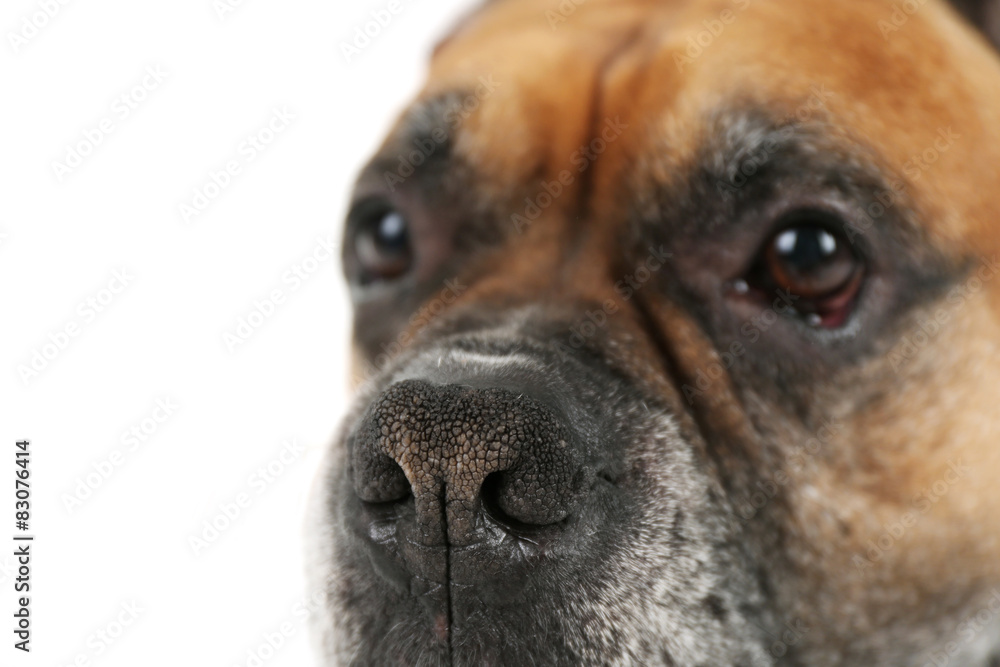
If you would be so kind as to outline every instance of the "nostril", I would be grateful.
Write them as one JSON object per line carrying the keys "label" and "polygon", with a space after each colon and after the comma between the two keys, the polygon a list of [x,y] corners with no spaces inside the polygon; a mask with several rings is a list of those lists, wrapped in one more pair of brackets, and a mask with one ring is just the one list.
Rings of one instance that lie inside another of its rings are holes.
{"label": "nostril", "polygon": [[592,485],[594,469],[583,464],[587,448],[567,420],[552,407],[526,395],[503,388],[478,388],[463,384],[435,384],[420,380],[404,380],[391,386],[372,402],[347,444],[354,490],[367,516],[373,511],[403,520],[399,524],[424,546],[467,546],[481,539],[480,528],[539,536],[568,527]]}
{"label": "nostril", "polygon": [[363,501],[371,503],[384,503],[397,502],[407,499],[411,494],[411,487],[400,465],[388,455],[378,454],[366,460],[355,470],[355,490],[359,498]]}
{"label": "nostril", "polygon": [[530,497],[531,491],[524,482],[508,472],[501,471],[489,474],[483,482],[480,493],[483,509],[492,519],[515,532],[528,532],[559,523],[567,519],[568,515],[553,498]]}
{"label": "nostril", "polygon": [[503,508],[501,500],[505,474],[501,472],[495,472],[488,475],[483,482],[480,493],[481,500],[484,511],[495,521],[511,529],[520,531],[531,527],[512,516]]}

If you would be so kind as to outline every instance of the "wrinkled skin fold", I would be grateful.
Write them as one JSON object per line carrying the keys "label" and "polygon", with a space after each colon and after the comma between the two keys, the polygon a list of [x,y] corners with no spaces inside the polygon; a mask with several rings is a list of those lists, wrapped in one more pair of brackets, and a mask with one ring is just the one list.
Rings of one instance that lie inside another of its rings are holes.
{"label": "wrinkled skin fold", "polygon": [[[344,267],[355,301],[356,396],[313,489],[309,523],[311,587],[324,598],[314,626],[325,665],[510,665],[951,665],[989,667],[1000,664],[1000,410],[1000,200],[1000,59],[991,43],[995,3],[924,2],[912,13],[886,1],[754,0],[589,0],[579,3],[494,0],[467,16],[434,52],[427,85],[360,176],[345,233]],[[760,248],[800,211],[822,212],[826,244],[844,244],[836,272],[853,291],[815,305],[806,291],[755,288]],[[377,256],[361,235],[373,209],[405,221],[411,255]]]}

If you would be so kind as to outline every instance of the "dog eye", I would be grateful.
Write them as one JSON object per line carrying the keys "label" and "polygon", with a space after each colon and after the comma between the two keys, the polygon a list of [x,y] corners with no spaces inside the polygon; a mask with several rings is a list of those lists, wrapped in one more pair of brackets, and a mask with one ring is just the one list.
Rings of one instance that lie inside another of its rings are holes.
{"label": "dog eye", "polygon": [[840,327],[851,313],[864,275],[864,264],[847,239],[836,227],[836,222],[824,213],[807,211],[794,214],[783,221],[777,232],[772,235],[761,249],[754,266],[743,284],[766,295],[778,290],[794,296],[794,310],[811,325],[832,328]]}
{"label": "dog eye", "polygon": [[356,220],[353,237],[354,250],[361,269],[363,282],[389,281],[399,278],[408,272],[413,262],[413,254],[408,220],[400,212],[388,205],[366,205],[353,216]]}

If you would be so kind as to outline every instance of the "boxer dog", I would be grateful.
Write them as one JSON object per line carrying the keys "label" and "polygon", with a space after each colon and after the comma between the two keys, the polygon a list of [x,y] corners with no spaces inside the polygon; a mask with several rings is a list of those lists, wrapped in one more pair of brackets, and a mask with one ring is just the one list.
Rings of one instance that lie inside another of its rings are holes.
{"label": "boxer dog", "polygon": [[497,0],[481,5],[435,50],[426,87],[360,177],[346,225],[344,264],[353,295],[359,395],[315,490],[312,576],[325,608],[317,620],[328,665],[976,666],[1000,665],[1000,60],[990,40],[1000,34],[1000,2],[949,4],[937,0]]}

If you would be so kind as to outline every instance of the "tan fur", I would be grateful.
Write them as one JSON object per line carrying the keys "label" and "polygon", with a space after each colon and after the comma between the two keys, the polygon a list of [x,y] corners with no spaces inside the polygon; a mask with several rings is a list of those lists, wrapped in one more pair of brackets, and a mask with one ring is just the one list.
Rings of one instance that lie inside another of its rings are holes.
{"label": "tan fur", "polygon": [[[477,189],[485,199],[508,202],[512,212],[545,181],[556,180],[582,139],[607,119],[619,118],[630,127],[521,237],[516,234],[478,269],[483,276],[463,297],[464,302],[607,300],[616,298],[606,277],[618,269],[602,250],[627,229],[619,195],[626,177],[648,186],[669,183],[680,166],[691,163],[707,117],[726,104],[755,102],[773,109],[795,110],[817,85],[831,91],[823,116],[874,151],[879,167],[906,182],[906,195],[933,244],[948,258],[1000,259],[1000,58],[944,4],[931,0],[886,40],[877,26],[893,12],[891,0],[720,0],[658,1],[584,0],[553,29],[545,15],[561,5],[557,1],[506,0],[491,3],[470,18],[436,51],[424,97],[476,85],[479,76],[492,76],[501,86],[459,130],[454,153],[477,174]],[[959,306],[938,303],[912,315],[906,332],[943,307],[948,319],[931,341],[896,372],[887,361],[891,348],[865,366],[846,371],[865,404],[843,403],[821,382],[814,398],[842,426],[817,454],[796,464],[787,529],[805,548],[788,556],[802,580],[788,604],[814,628],[810,641],[846,639],[875,626],[912,625],[921,608],[959,615],[1000,581],[1000,277],[998,273],[971,291]],[[646,326],[636,299],[613,324],[623,363],[674,406],[682,400],[667,377],[667,366]],[[688,374],[718,356],[694,325],[671,304],[654,305],[651,317],[675,353],[673,373]],[[913,507],[914,497],[943,478],[956,460],[970,469],[870,567],[857,566],[874,540]],[[727,381],[706,399],[712,428],[738,442],[752,441],[748,419]],[[690,64],[676,65],[691,36],[726,10],[736,19]],[[933,145],[944,127],[960,136],[917,180],[903,172],[908,160]],[[574,208],[586,185],[591,186],[586,219],[577,219]],[[813,613],[835,600],[843,608],[836,620]],[[738,468],[740,463],[722,453],[715,464]],[[789,424],[784,435],[793,440],[802,434]],[[779,459],[767,461],[778,470],[789,464]],[[748,456],[774,456],[762,450],[743,453]]]}
{"label": "tan fur", "polygon": [[[961,137],[907,191],[920,210],[928,212],[928,231],[942,248],[989,258],[1000,253],[997,192],[1000,187],[1000,67],[994,53],[941,3],[929,2],[886,41],[876,25],[893,11],[889,1],[831,3],[825,0],[753,1],[742,11],[731,2],[633,2],[586,0],[553,31],[543,15],[558,2],[506,0],[486,8],[445,43],[433,62],[428,95],[491,72],[503,86],[462,131],[457,151],[498,189],[554,179],[578,144],[588,119],[574,114],[592,94],[594,70],[616,50],[624,50],[601,84],[606,87],[602,118],[618,115],[637,126],[640,119],[663,118],[663,133],[670,137],[668,164],[684,163],[693,148],[675,142],[697,136],[701,118],[722,100],[748,98],[795,108],[811,86],[824,85],[833,93],[829,113],[876,148],[883,163],[904,178],[902,164],[934,143],[939,128],[953,128]],[[958,457],[974,470],[906,539],[922,547],[897,551],[924,554],[917,563],[890,557],[878,577],[895,576],[903,582],[961,567],[971,577],[1000,580],[1000,441],[1000,320],[1000,279],[999,275],[955,312],[947,328],[902,376],[885,380],[897,391],[853,418],[831,449],[833,464],[814,483],[831,506],[809,504],[800,508],[802,525],[823,525],[811,512],[844,511],[849,524],[863,526],[852,534],[851,552],[863,552],[875,515],[887,519]],[[595,163],[596,202],[612,202],[622,166],[659,138],[628,133]],[[536,268],[553,254],[540,242],[561,243],[552,226],[565,219],[550,209],[538,243],[524,244],[523,264],[508,267],[502,280],[528,292],[549,274]],[[672,59],[706,20],[716,18],[728,8],[737,18],[682,74]],[[839,499],[840,489],[853,487],[860,478],[872,492],[864,498]],[[578,263],[587,266],[603,261],[598,240]],[[574,272],[568,280],[578,291],[587,289],[581,278],[599,271]],[[542,158],[549,168],[543,173],[533,172]],[[614,221],[613,210],[595,218]]]}

